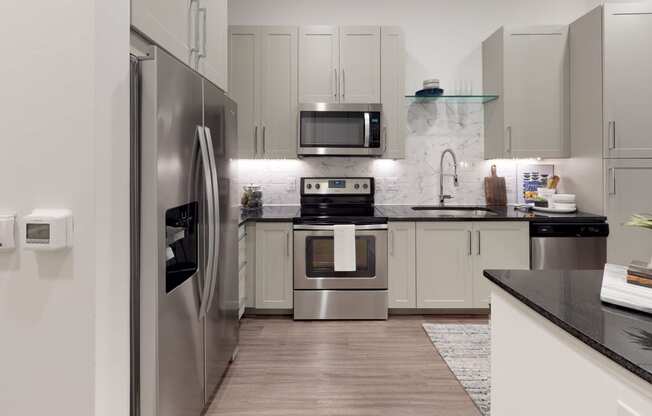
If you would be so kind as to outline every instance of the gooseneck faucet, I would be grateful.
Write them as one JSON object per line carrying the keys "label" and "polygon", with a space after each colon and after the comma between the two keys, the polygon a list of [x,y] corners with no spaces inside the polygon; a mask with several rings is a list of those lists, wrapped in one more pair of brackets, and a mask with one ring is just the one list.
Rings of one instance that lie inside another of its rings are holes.
{"label": "gooseneck faucet", "polygon": [[[444,194],[444,189],[443,182],[444,176],[453,176],[453,183],[456,188],[459,184],[457,172],[457,162],[455,154],[450,148],[443,151],[441,156],[440,163],[440,184],[439,197],[440,205],[444,205],[446,199],[450,199],[453,197],[450,195]],[[445,156],[449,152],[453,159],[454,173],[452,174],[444,174],[444,168],[443,164]]]}

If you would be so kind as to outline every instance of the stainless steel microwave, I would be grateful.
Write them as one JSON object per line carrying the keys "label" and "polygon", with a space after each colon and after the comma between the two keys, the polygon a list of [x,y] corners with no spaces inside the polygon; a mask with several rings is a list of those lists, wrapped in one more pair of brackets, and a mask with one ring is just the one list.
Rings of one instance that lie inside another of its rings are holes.
{"label": "stainless steel microwave", "polygon": [[298,156],[381,156],[384,150],[385,144],[381,134],[381,122],[382,104],[345,103],[308,103],[299,105],[299,131]]}

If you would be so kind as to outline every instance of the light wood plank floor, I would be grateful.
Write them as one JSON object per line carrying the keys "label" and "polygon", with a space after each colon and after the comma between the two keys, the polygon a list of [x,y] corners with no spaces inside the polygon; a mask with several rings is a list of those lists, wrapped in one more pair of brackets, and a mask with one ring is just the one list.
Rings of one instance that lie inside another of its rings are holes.
{"label": "light wood plank floor", "polygon": [[231,366],[206,415],[247,416],[253,415],[278,416],[306,415],[311,416],[333,415],[362,416],[480,415],[474,404],[433,347],[420,325],[424,322],[487,321],[476,318],[393,317],[386,321],[373,322],[339,321],[295,322],[285,318],[247,319],[242,320],[239,356]]}

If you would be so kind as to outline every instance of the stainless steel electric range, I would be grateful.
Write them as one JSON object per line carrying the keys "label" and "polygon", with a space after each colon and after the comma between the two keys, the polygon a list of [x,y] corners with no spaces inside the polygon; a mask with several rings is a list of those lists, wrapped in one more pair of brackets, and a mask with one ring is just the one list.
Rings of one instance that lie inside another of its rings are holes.
{"label": "stainless steel electric range", "polygon": [[[387,219],[375,215],[374,200],[374,178],[363,177],[359,178],[301,178],[301,214],[294,221],[294,319],[301,320],[334,319],[387,319],[388,302],[387,298],[388,276],[387,253]],[[336,228],[354,232],[350,246],[353,252],[353,266],[345,271],[337,270],[336,263]],[[337,227],[347,223],[349,227]]]}

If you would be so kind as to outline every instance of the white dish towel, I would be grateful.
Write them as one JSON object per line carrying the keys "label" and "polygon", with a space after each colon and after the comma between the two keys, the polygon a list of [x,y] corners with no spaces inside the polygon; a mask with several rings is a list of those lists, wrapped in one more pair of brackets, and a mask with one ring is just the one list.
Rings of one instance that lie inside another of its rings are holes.
{"label": "white dish towel", "polygon": [[355,225],[351,224],[339,224],[334,226],[334,271],[356,271],[356,257],[355,234]]}

